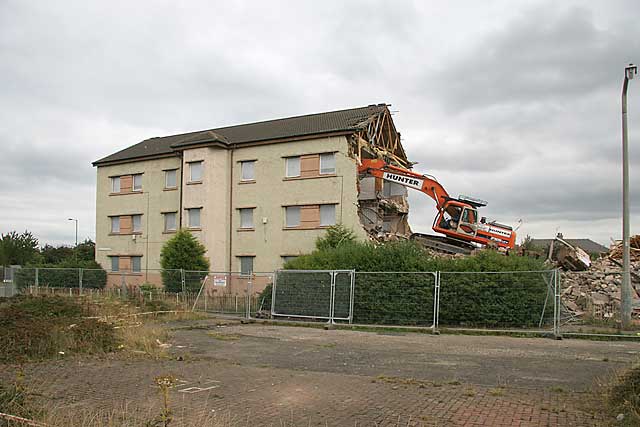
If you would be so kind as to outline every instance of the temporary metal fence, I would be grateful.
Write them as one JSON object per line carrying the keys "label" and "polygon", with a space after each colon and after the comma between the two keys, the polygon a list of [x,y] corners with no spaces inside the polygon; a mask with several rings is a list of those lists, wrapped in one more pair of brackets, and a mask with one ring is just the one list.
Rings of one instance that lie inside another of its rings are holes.
{"label": "temporary metal fence", "polygon": [[[278,318],[338,321],[367,325],[386,325],[425,326],[437,330],[441,327],[471,329],[522,330],[551,333],[560,336],[559,307],[560,290],[557,270],[501,272],[398,272],[306,271],[279,270],[276,274],[272,291],[271,315]],[[341,293],[338,277],[349,273],[353,284],[348,291],[343,287]],[[341,316],[338,311],[344,315],[346,306],[350,307],[348,316]],[[336,311],[339,306],[344,309]]]}
{"label": "temporary metal fence", "polygon": [[328,320],[330,322],[341,320],[351,323],[353,318],[354,284],[354,270],[333,270],[329,271],[309,270],[279,270],[273,283],[271,303],[271,317],[292,317],[304,319]]}
{"label": "temporary metal fence", "polygon": [[[350,270],[280,270],[273,273],[252,273],[173,270],[107,271],[100,269],[54,268],[23,268],[14,271],[13,281],[0,286],[0,297],[8,297],[16,293],[78,295],[106,295],[138,299],[147,305],[171,304],[181,309],[251,318],[267,318],[321,321],[373,325],[428,327],[435,331],[446,328],[463,329],[542,332],[555,335],[611,335],[640,338],[638,334],[628,334],[620,328],[620,296],[621,272],[572,272],[562,273],[558,270],[491,272],[357,272]],[[640,306],[634,312],[635,323],[640,330]]]}

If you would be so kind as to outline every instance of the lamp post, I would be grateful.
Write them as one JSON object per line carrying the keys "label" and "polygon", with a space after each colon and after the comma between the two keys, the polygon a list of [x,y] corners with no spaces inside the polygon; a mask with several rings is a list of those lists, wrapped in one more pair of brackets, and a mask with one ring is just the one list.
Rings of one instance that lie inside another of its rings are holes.
{"label": "lamp post", "polygon": [[68,218],[69,221],[75,221],[75,247],[77,247],[78,243],[78,219],[74,218]]}
{"label": "lamp post", "polygon": [[629,209],[629,171],[628,148],[627,111],[627,93],[628,83],[637,73],[637,67],[630,63],[625,69],[625,73],[622,94],[622,138],[623,160],[623,276],[621,294],[622,324],[623,328],[630,327],[632,306],[630,272],[630,232]]}

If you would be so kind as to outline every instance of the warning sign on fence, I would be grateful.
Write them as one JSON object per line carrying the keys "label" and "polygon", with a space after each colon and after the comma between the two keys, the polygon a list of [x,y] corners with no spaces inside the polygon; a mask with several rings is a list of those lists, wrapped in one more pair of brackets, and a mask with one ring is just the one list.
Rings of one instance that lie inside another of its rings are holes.
{"label": "warning sign on fence", "polygon": [[220,286],[225,287],[227,284],[227,280],[226,276],[214,276],[213,281],[214,286]]}

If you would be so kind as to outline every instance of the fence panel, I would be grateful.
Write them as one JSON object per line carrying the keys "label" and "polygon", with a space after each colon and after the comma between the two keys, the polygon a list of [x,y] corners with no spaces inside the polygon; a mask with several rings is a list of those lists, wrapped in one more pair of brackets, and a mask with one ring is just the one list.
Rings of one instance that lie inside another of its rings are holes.
{"label": "fence panel", "polygon": [[[626,330],[622,331],[621,301],[622,271],[611,271],[595,272],[585,271],[583,272],[563,272],[560,279],[561,292],[560,323],[560,330],[563,335],[618,335],[623,334],[639,338],[636,332],[640,330],[640,310],[638,292],[632,288],[632,296],[634,303],[631,326]],[[638,286],[632,278],[632,285]]]}
{"label": "fence panel", "polygon": [[331,319],[332,293],[332,271],[324,271],[280,270],[276,273],[273,289],[272,316],[280,316],[300,318],[323,319]]}
{"label": "fence panel", "polygon": [[354,323],[365,324],[395,325],[432,326],[434,318],[434,299],[436,279],[436,273],[432,272],[355,272],[355,289],[353,317]]}
{"label": "fence panel", "polygon": [[439,308],[438,317],[440,326],[499,329],[509,328],[555,331],[554,313],[556,289],[555,284],[555,270],[546,271],[480,272],[440,272]]}

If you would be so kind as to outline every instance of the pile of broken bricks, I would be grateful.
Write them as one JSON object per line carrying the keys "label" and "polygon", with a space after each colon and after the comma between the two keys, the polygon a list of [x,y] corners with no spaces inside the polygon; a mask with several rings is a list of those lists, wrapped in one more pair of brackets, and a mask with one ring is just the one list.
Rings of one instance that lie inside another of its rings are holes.
{"label": "pile of broken bricks", "polygon": [[[619,319],[621,298],[622,270],[622,253],[620,245],[617,241],[612,246],[609,252],[592,262],[588,270],[579,272],[573,271],[562,272],[561,283],[562,289],[561,293],[563,305],[571,315],[578,317],[588,317],[598,319]],[[632,298],[638,301],[640,288],[640,247],[640,236],[634,236],[631,247],[636,246],[636,251],[632,250],[631,265]],[[640,317],[640,312],[634,311],[634,317]]]}

